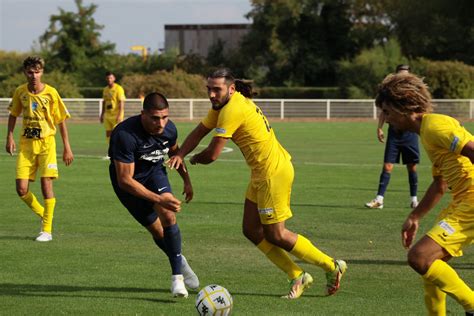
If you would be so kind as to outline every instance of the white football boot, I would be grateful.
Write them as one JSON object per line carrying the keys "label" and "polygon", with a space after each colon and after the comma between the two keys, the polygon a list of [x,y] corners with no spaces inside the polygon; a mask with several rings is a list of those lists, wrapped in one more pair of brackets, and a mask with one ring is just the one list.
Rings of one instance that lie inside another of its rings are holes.
{"label": "white football boot", "polygon": [[182,260],[181,269],[184,280],[185,285],[190,289],[195,290],[199,289],[199,280],[197,276],[191,268],[186,259],[184,255],[181,255]]}
{"label": "white football boot", "polygon": [[179,274],[180,275],[172,275],[171,282],[171,290],[173,297],[182,297],[187,298],[188,296],[188,292],[185,287],[183,275]]}
{"label": "white football boot", "polygon": [[40,232],[39,236],[35,239],[35,240],[39,242],[47,242],[52,241],[52,234],[45,232]]}

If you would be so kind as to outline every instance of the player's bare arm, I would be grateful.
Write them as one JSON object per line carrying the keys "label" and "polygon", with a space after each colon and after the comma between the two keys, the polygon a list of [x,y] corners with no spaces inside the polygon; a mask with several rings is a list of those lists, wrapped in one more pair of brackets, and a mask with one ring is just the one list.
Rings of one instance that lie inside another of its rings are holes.
{"label": "player's bare arm", "polygon": [[10,154],[11,156],[16,150],[16,145],[14,140],[13,133],[16,123],[16,117],[10,114],[8,120],[7,131],[6,148],[6,152]]}
{"label": "player's bare arm", "polygon": [[103,123],[104,121],[105,105],[105,99],[102,99],[102,103],[101,112],[99,118],[100,123]]}
{"label": "player's bare arm", "polygon": [[416,236],[417,231],[419,226],[419,222],[439,201],[447,190],[447,184],[441,176],[436,176],[428,189],[419,204],[409,215],[403,224],[401,233],[402,241],[403,246],[408,249],[412,244]]}
{"label": "player's bare arm", "polygon": [[385,117],[382,111],[379,116],[377,132],[377,137],[379,141],[379,142],[384,143],[385,139],[383,131],[383,129],[382,129],[385,122]]}
{"label": "player's bare arm", "polygon": [[199,153],[195,155],[190,158],[190,163],[194,165],[195,164],[208,164],[214,162],[220,155],[224,147],[228,140],[227,138],[219,137],[214,137],[208,147]]}
{"label": "player's bare arm", "polygon": [[467,157],[470,159],[471,163],[474,163],[474,142],[470,141],[462,148],[461,153],[462,155]]}
{"label": "player's bare arm", "polygon": [[64,121],[58,124],[60,133],[62,138],[64,150],[63,151],[63,162],[64,162],[66,166],[68,166],[73,163],[74,158],[69,141],[68,132],[67,128],[66,121]]}
{"label": "player's bare arm", "polygon": [[122,120],[124,116],[124,105],[125,101],[123,99],[118,102],[118,112],[116,120],[117,120],[117,123],[120,123]]}
{"label": "player's bare arm", "polygon": [[181,208],[180,206],[181,202],[172,195],[170,194],[161,196],[149,190],[144,186],[133,178],[135,163],[125,163],[115,160],[114,159],[114,163],[117,176],[117,180],[120,188],[125,191],[135,196],[149,201],[153,203],[157,203],[166,209],[176,212],[179,212]]}
{"label": "player's bare arm", "polygon": [[[193,189],[191,181],[189,174],[186,169],[186,167],[184,161],[182,161],[182,163],[178,169],[177,170],[177,171],[183,180],[183,191],[182,193],[185,197],[185,202],[188,203],[192,200],[193,196]],[[170,157],[171,157],[176,154],[179,150],[179,148],[178,144],[174,144],[176,145],[171,148],[170,147],[169,156]]]}
{"label": "player's bare arm", "polygon": [[205,127],[201,122],[187,137],[178,152],[173,156],[166,162],[171,169],[178,169],[183,162],[184,157],[188,154],[194,150],[199,143],[211,130]]}

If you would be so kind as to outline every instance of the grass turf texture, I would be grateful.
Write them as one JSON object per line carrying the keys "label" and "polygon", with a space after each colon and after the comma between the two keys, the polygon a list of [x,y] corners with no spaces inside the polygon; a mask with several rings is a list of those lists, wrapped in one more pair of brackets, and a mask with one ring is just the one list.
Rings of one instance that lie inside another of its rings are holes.
{"label": "grass turf texture", "polygon": [[[292,198],[293,218],[287,222],[288,228],[306,236],[318,247],[333,257],[347,260],[348,270],[339,293],[332,297],[323,297],[324,275],[322,269],[299,262],[315,279],[315,285],[296,301],[289,301],[279,298],[289,290],[286,276],[270,263],[240,232],[244,195],[250,173],[239,150],[229,142],[232,152],[222,154],[219,160],[208,166],[188,166],[195,190],[195,199],[184,207],[178,217],[183,239],[183,251],[200,278],[202,287],[208,284],[217,283],[227,288],[234,297],[234,315],[425,315],[421,278],[406,265],[406,252],[400,244],[400,227],[409,210],[409,198],[407,173],[403,166],[395,166],[382,210],[367,210],[363,204],[374,197],[382,164],[384,146],[377,141],[375,122],[358,122],[273,123],[277,136],[292,155],[296,173]],[[60,161],[60,179],[54,182],[57,201],[52,242],[43,244],[34,242],[40,227],[39,220],[17,197],[14,188],[15,158],[0,153],[0,190],[2,198],[0,229],[0,314],[9,315],[39,314],[128,315],[193,315],[195,292],[190,292],[190,299],[172,299],[170,292],[170,269],[166,256],[155,247],[150,236],[128,213],[115,197],[108,179],[108,162],[100,159],[106,153],[103,127],[97,124],[71,124],[69,126],[71,142],[76,158],[72,166],[66,168]],[[464,257],[451,260],[452,264],[467,283],[473,285],[474,269],[472,251],[468,250]],[[419,198],[431,181],[428,158],[423,152],[419,172]],[[422,222],[418,238],[433,224],[435,216],[448,199],[447,195],[438,206]],[[175,195],[181,196],[182,183],[176,172],[170,172]],[[177,123],[181,142],[196,123]],[[448,297],[448,314],[462,314],[462,309]],[[30,186],[42,202],[38,180]],[[6,127],[4,123],[0,128],[0,137],[4,141]],[[62,153],[61,142],[58,134],[58,153]],[[474,132],[474,125],[467,123],[467,128]]]}

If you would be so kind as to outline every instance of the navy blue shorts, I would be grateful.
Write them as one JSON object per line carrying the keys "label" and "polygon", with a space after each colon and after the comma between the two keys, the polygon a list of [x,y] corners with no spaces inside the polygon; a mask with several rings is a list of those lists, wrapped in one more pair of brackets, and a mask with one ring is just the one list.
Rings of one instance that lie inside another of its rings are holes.
{"label": "navy blue shorts", "polygon": [[[134,218],[143,226],[146,227],[154,223],[157,219],[158,215],[153,208],[153,203],[135,196],[126,192],[119,187],[117,182],[114,168],[109,168],[112,185],[116,194],[120,201]],[[158,194],[161,194],[167,192],[172,193],[171,185],[170,185],[168,177],[165,175],[152,177],[143,183],[142,183],[146,188]]]}
{"label": "navy blue shorts", "polygon": [[418,141],[418,137],[416,133],[408,132],[398,132],[393,129],[389,127],[384,156],[384,163],[400,163],[400,157],[401,155],[403,164],[408,164],[412,163],[417,164],[420,162],[420,158]]}

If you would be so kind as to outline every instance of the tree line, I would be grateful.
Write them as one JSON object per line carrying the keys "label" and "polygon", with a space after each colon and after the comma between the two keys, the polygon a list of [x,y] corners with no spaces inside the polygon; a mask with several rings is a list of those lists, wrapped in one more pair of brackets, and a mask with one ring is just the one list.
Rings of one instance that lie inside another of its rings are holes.
{"label": "tree line", "polygon": [[[176,51],[158,52],[151,53],[145,62],[136,54],[116,54],[115,44],[100,40],[102,26],[95,22],[94,14],[98,8],[96,4],[84,5],[82,0],[75,0],[76,12],[61,10],[50,17],[50,25],[39,39],[39,45],[30,52],[43,56],[47,62],[45,81],[57,86],[61,94],[67,97],[96,97],[100,95],[106,70],[114,71],[131,98],[159,87],[168,97],[205,97],[204,84],[206,75],[217,67],[228,66],[240,77],[253,80],[262,97],[321,97],[372,98],[377,85],[386,74],[392,72],[397,64],[408,63],[414,72],[424,77],[436,98],[474,98],[474,2],[469,0],[437,0],[423,1],[401,0],[289,0],[283,1],[251,0],[252,8],[247,17],[252,21],[251,30],[242,40],[239,50],[225,52],[225,39],[217,41],[210,49],[206,58],[191,54],[182,56]],[[0,97],[9,97],[14,88],[24,80],[21,71],[21,61],[26,54],[0,51]]]}

